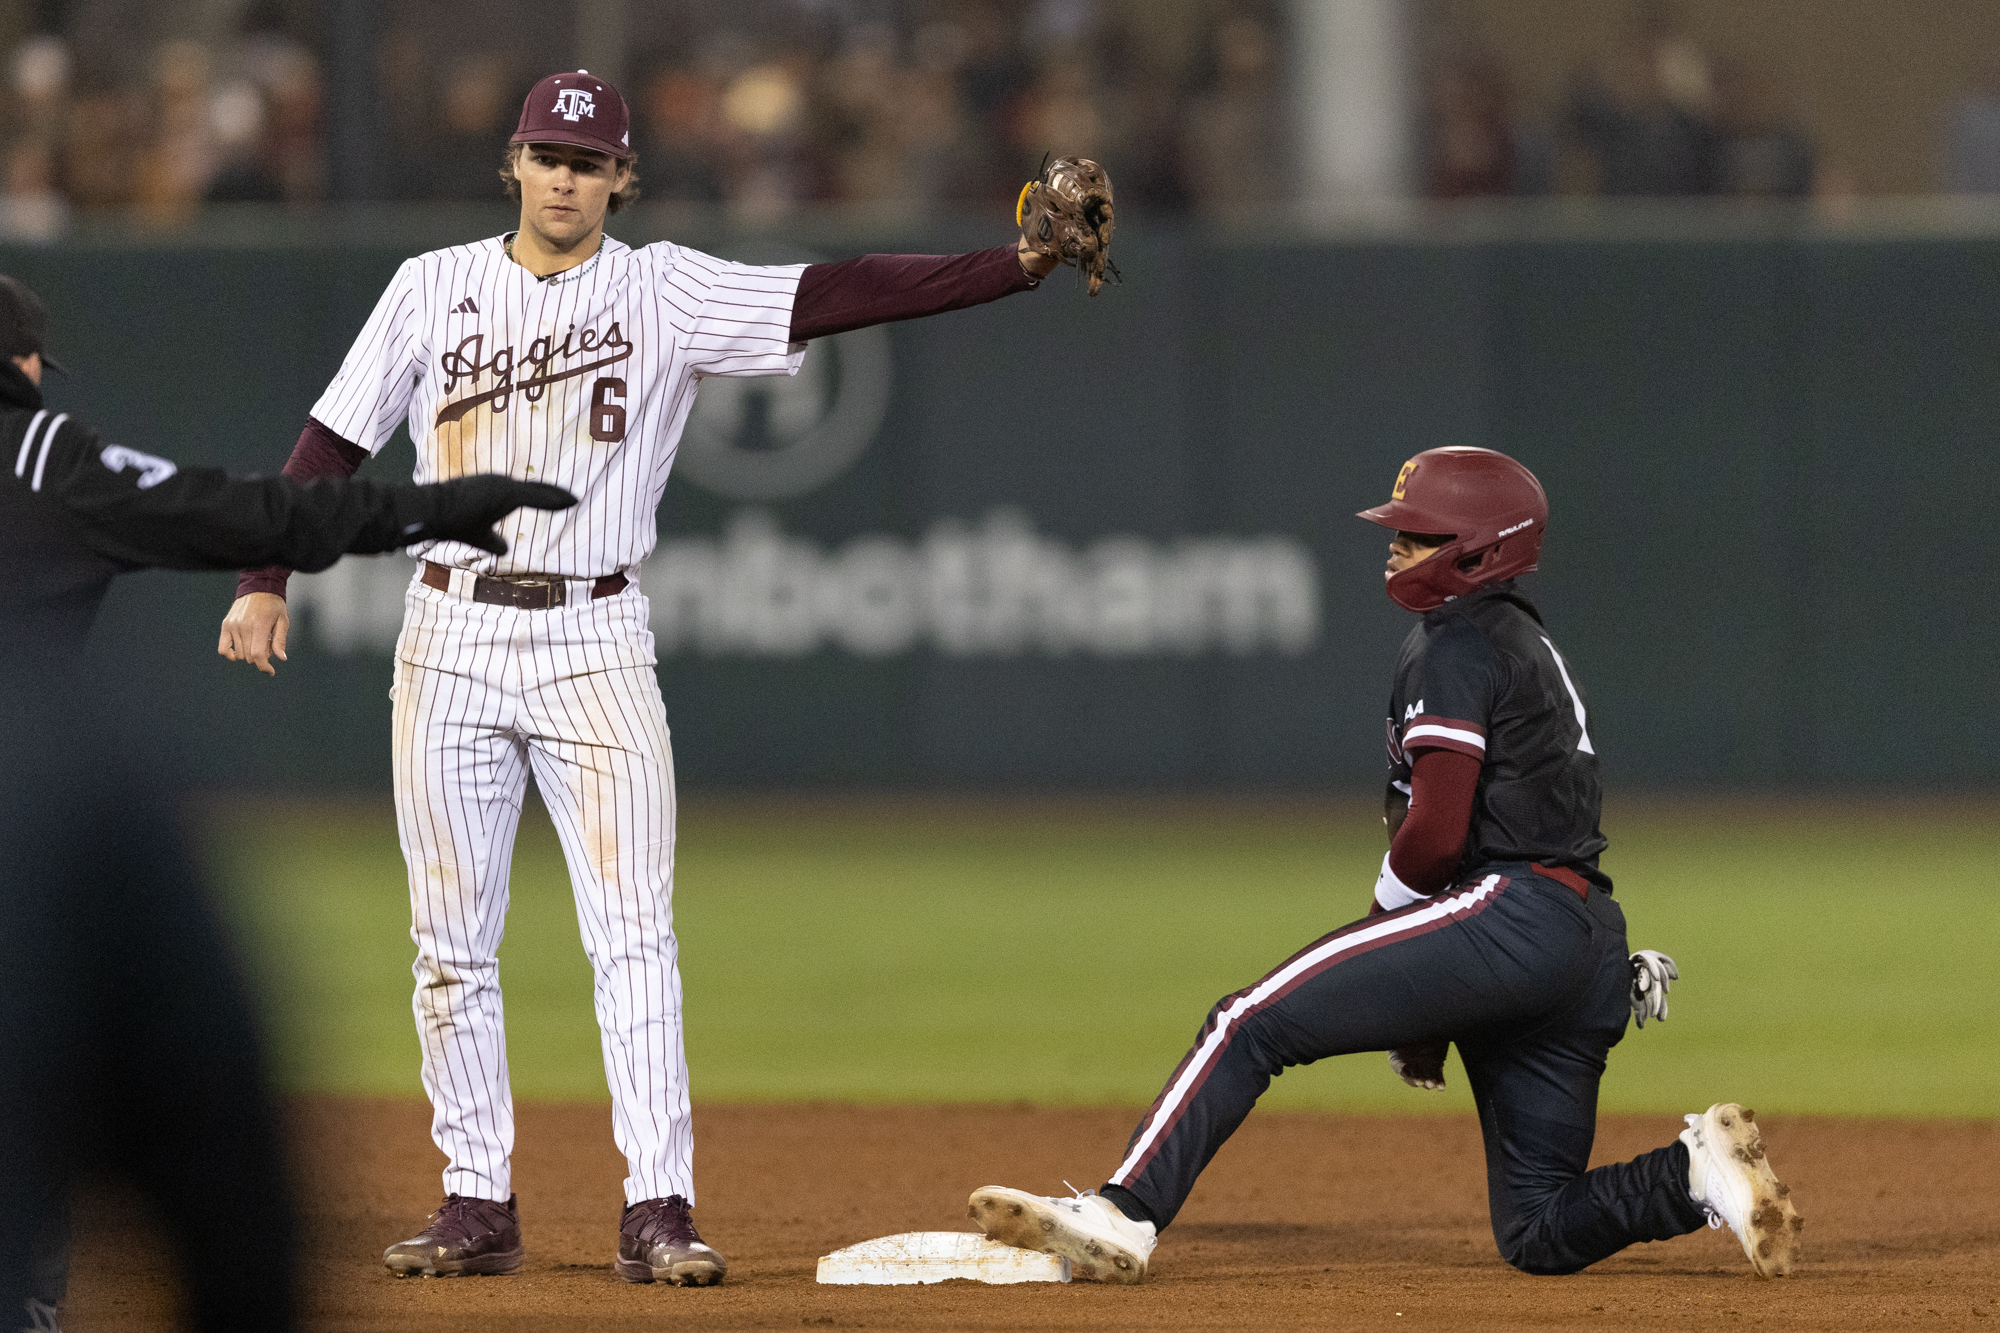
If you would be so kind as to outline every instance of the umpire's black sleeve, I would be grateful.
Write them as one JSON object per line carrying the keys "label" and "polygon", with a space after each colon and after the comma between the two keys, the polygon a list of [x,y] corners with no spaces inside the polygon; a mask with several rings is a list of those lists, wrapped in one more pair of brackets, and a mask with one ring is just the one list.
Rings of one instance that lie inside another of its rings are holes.
{"label": "umpire's black sleeve", "polygon": [[413,487],[358,480],[321,480],[303,486],[288,478],[238,479],[217,468],[186,468],[122,445],[101,443],[92,429],[73,420],[63,423],[50,446],[39,489],[49,492],[82,526],[84,539],[103,556],[127,568],[230,569],[278,563],[310,573],[331,566],[343,553],[374,554],[406,544],[429,516],[431,503]]}

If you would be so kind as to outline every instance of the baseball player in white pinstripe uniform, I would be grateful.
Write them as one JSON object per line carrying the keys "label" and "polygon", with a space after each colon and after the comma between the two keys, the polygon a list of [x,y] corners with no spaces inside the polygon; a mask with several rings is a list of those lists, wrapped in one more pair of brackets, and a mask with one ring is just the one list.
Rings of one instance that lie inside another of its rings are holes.
{"label": "baseball player in white pinstripe uniform", "polygon": [[[497,966],[514,836],[530,770],[554,819],[570,871],[595,990],[617,1144],[629,1162],[616,1271],[629,1281],[720,1282],[727,1264],[693,1228],[692,1135],[671,902],[676,803],[668,731],[637,567],[656,542],[656,509],[700,379],[796,373],[812,336],[979,303],[1034,286],[1057,262],[1021,243],[961,256],[865,256],[836,265],[749,267],[662,242],[636,250],[602,234],[604,216],[632,194],[627,107],[612,87],[579,71],[545,78],[529,95],[504,175],[523,200],[518,232],[422,255],[403,263],[319,402],[286,470],[299,477],[352,471],[406,422],[416,443],[418,482],[487,471],[567,487],[581,502],[564,512],[523,511],[504,524],[505,556],[456,542],[423,542],[394,659],[394,794],[412,893],[417,1019],[435,1140],[448,1157],[444,1204],[421,1235],[388,1248],[384,1263],[398,1275],[495,1274],[517,1270],[524,1254],[510,1177],[513,1123]],[[246,571],[218,650],[268,673],[285,648],[284,569]]]}

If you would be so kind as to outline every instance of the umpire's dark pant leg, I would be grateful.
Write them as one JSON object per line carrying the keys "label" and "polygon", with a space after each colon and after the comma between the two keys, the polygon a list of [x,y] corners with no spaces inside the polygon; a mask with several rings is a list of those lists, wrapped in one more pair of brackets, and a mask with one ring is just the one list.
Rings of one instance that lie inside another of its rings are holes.
{"label": "umpire's dark pant leg", "polygon": [[4,737],[0,737],[0,1328],[35,1291],[37,1244],[50,1238],[49,1204],[82,1168],[112,1172],[136,1184],[154,1205],[175,1254],[190,1328],[237,1333],[280,1333],[295,1327],[299,1256],[281,1132],[249,999],[175,821],[145,781],[75,742],[29,784],[9,784]]}
{"label": "umpire's dark pant leg", "polygon": [[1445,1039],[1477,1026],[1521,1021],[1549,1011],[1578,988],[1589,935],[1581,910],[1549,913],[1531,883],[1492,875],[1432,900],[1344,927],[1308,946],[1254,985],[1225,998],[1210,1012],[1191,1049],[1135,1132],[1124,1161],[1108,1182],[1131,1192],[1162,1228],[1171,1223],[1201,1172],[1282,1069],[1337,1055]]}
{"label": "umpire's dark pant leg", "polygon": [[[1486,1150],[1490,1210],[1495,1238],[1504,1259],[1535,1275],[1574,1273],[1636,1242],[1668,1239],[1703,1226],[1706,1218],[1687,1193],[1687,1150],[1677,1142],[1624,1163],[1586,1170],[1594,1140],[1597,1094],[1608,1051],[1622,1038],[1629,1013],[1629,964],[1622,913],[1610,895],[1593,889],[1587,905],[1573,897],[1567,907],[1581,907],[1589,925],[1591,967],[1573,1001],[1527,1031],[1487,1029],[1457,1041],[1477,1103]],[[1571,892],[1539,880],[1550,892]]]}

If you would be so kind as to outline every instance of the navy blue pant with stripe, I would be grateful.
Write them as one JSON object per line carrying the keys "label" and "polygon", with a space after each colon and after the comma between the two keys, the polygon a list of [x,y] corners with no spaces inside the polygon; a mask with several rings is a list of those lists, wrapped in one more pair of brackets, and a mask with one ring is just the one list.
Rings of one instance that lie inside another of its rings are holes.
{"label": "navy blue pant with stripe", "polygon": [[1486,1147],[1490,1209],[1496,1240],[1506,1261],[1530,1273],[1575,1272],[1635,1242],[1672,1238],[1705,1225],[1705,1215],[1687,1194],[1687,1150],[1677,1141],[1626,1163],[1586,1170],[1594,1136],[1597,1091],[1608,1051],[1621,1039],[1629,1016],[1629,963],[1623,914],[1610,894],[1593,887],[1586,897],[1523,864],[1486,866],[1478,878],[1444,895],[1334,931],[1212,1009],[1193,1047],[1139,1127],[1105,1194],[1163,1228],[1171,1223],[1202,1170],[1282,1069],[1333,1056],[1447,1040],[1457,1043],[1477,1105]]}

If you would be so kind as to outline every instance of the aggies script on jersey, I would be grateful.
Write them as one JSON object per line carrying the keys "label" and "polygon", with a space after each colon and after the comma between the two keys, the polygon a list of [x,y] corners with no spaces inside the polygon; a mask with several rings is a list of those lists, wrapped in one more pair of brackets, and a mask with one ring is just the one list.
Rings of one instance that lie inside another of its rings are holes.
{"label": "aggies script on jersey", "polygon": [[1608,890],[1612,883],[1596,866],[1607,841],[1599,830],[1601,788],[1598,760],[1589,735],[1587,712],[1575,678],[1545,632],[1538,611],[1509,581],[1480,589],[1427,613],[1406,639],[1398,662],[1388,721],[1391,779],[1408,791],[1412,750],[1443,747],[1483,761],[1458,882],[1484,864],[1523,861],[1568,866]]}
{"label": "aggies script on jersey", "polygon": [[427,482],[483,471],[558,485],[580,497],[577,506],[559,513],[524,510],[502,526],[511,549],[497,557],[461,543],[419,544],[411,553],[484,574],[595,578],[635,566],[654,549],[656,512],[700,378],[796,373],[806,348],[792,340],[793,301],[804,265],[761,267],[726,262],[667,242],[634,249],[608,236],[585,264],[543,280],[510,260],[499,237],[420,255],[402,264],[311,416],[335,435],[374,455],[406,424],[417,452],[416,480]]}
{"label": "aggies script on jersey", "polygon": [[[496,345],[489,358],[481,359],[488,336],[482,332],[469,335],[439,357],[438,368],[445,378],[444,394],[451,395],[462,381],[476,385],[489,375],[492,388],[467,394],[439,408],[435,423],[439,428],[459,420],[478,407],[489,405],[496,414],[505,411],[512,393],[518,391],[525,403],[538,404],[551,385],[594,372],[604,372],[593,383],[590,396],[590,436],[599,442],[616,443],[625,437],[627,383],[615,370],[632,355],[633,344],[622,336],[621,326],[615,320],[600,334],[597,329],[568,327],[559,343],[549,334],[540,335],[522,351]],[[591,357],[577,365],[575,357]]]}

